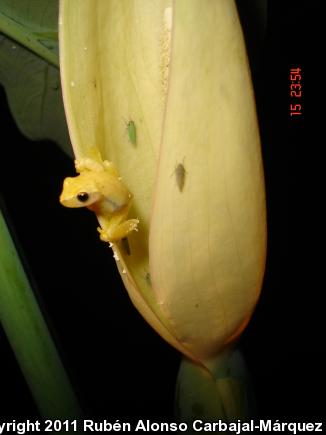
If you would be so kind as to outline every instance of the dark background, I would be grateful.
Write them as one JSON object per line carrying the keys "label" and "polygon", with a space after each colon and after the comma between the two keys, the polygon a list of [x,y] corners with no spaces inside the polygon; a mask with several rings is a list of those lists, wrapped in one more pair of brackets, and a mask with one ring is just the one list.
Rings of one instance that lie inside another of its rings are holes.
{"label": "dark background", "polygon": [[[321,240],[322,194],[322,153],[324,145],[322,101],[324,97],[325,75],[321,60],[322,21],[321,2],[269,1],[267,31],[261,45],[256,43],[251,19],[240,9],[250,51],[262,142],[266,181],[268,216],[268,259],[262,295],[252,320],[241,339],[240,344],[253,379],[260,416],[283,419],[320,420],[324,414],[325,366],[324,310],[323,297],[324,290],[322,256],[325,250]],[[86,210],[71,210],[63,208],[58,202],[63,177],[74,173],[73,162],[52,142],[29,142],[18,130],[7,106],[5,94],[1,88],[1,154],[0,185],[11,221],[36,283],[65,363],[86,412],[95,417],[173,418],[174,388],[180,356],[149,327],[131,304],[122,284],[108,246],[98,241],[95,217]],[[37,417],[37,411],[5,335],[0,326],[0,417]],[[290,93],[289,71],[291,67],[301,67],[303,79],[303,116],[296,118],[289,117]]]}

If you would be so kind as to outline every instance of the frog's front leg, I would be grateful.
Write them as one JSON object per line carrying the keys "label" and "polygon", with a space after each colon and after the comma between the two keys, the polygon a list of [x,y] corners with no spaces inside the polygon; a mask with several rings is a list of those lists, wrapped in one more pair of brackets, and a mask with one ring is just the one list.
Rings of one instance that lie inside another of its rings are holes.
{"label": "frog's front leg", "polygon": [[129,233],[133,231],[137,231],[138,219],[132,219],[126,220],[129,211],[130,205],[129,205],[119,212],[119,214],[111,215],[111,217],[106,217],[98,216],[99,222],[101,226],[98,229],[100,236],[101,240],[107,242],[112,243],[117,242],[124,238],[128,236]]}

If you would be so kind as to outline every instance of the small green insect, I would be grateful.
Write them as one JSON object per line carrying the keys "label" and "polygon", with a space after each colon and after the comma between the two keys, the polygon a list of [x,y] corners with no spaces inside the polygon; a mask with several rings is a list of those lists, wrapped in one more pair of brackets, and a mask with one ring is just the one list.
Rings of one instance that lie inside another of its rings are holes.
{"label": "small green insect", "polygon": [[132,145],[136,146],[137,144],[137,136],[135,122],[132,120],[129,121],[125,121],[129,139]]}
{"label": "small green insect", "polygon": [[186,171],[184,165],[184,160],[183,162],[178,164],[175,168],[174,172],[176,180],[176,183],[178,187],[180,192],[182,192],[184,187],[186,175]]}

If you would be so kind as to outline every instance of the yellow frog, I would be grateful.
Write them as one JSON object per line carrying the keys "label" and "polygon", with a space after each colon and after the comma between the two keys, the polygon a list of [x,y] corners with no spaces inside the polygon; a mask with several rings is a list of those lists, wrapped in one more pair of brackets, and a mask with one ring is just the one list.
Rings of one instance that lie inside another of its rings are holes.
{"label": "yellow frog", "polygon": [[138,219],[134,219],[126,220],[131,205],[132,195],[121,180],[113,163],[102,159],[83,158],[75,161],[76,172],[80,174],[75,177],[69,177],[64,180],[62,192],[60,196],[60,201],[62,205],[72,208],[82,207],[86,207],[95,212],[101,227],[97,229],[99,230],[101,240],[111,243],[117,242],[125,237],[133,230],[137,231]]}

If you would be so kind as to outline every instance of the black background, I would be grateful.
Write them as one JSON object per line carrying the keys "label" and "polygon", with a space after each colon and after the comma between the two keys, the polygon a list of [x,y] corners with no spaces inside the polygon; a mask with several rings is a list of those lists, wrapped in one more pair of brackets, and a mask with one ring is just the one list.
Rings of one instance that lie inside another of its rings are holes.
{"label": "black background", "polygon": [[[325,69],[322,64],[322,24],[321,2],[269,1],[267,32],[261,48],[254,45],[255,34],[246,15],[241,16],[252,51],[251,55],[265,170],[268,214],[268,258],[262,295],[251,322],[240,340],[240,345],[252,375],[260,416],[289,420],[294,418],[304,421],[320,420],[324,414],[325,374],[324,304],[323,263],[324,246],[321,238],[323,213],[321,207],[325,196],[322,192],[322,157],[325,141],[322,130]],[[98,242],[95,217],[86,210],[68,210],[59,205],[58,200],[63,177],[74,173],[73,162],[52,142],[29,142],[18,130],[7,106],[5,94],[1,89],[1,150],[0,185],[11,221],[37,286],[64,361],[86,413],[95,417],[120,418],[173,418],[174,388],[180,356],[149,327],[132,305],[121,282],[109,249],[105,244]],[[0,417],[37,417],[37,411],[3,331],[0,327]],[[289,71],[291,67],[301,67],[303,79],[303,116],[295,118],[289,117],[290,93]]]}

